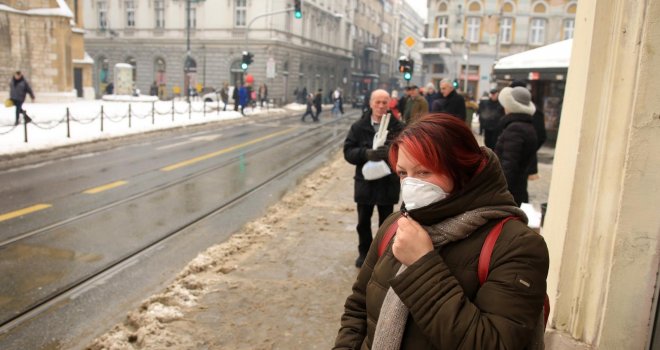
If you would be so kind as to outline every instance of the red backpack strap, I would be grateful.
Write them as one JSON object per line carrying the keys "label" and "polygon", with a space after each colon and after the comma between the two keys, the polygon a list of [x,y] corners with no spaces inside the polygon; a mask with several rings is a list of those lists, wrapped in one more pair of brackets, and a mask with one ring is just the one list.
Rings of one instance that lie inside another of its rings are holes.
{"label": "red backpack strap", "polygon": [[517,220],[518,218],[514,216],[510,216],[505,218],[495,225],[488,234],[484,243],[481,250],[478,262],[478,272],[479,282],[481,286],[486,280],[488,275],[491,258],[494,247],[497,240],[500,234],[505,223],[512,219]]}
{"label": "red backpack strap", "polygon": [[388,228],[378,245],[378,257],[381,257],[384,253],[387,248],[387,247],[392,239],[396,233],[398,226],[397,220],[396,220],[392,222],[392,223]]}

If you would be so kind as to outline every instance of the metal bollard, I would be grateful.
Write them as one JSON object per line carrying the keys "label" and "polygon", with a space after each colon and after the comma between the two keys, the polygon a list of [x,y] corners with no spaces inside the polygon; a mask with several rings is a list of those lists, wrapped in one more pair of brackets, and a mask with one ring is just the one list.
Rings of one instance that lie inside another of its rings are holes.
{"label": "metal bollard", "polygon": [[105,106],[101,105],[100,119],[101,123],[101,132],[105,131],[104,130],[104,107]]}
{"label": "metal bollard", "polygon": [[172,122],[174,122],[175,107],[174,102],[175,104],[174,96],[172,99]]}
{"label": "metal bollard", "polygon": [[190,98],[188,101],[188,107],[189,121],[191,118],[191,114],[192,110]]}
{"label": "metal bollard", "polygon": [[207,116],[206,115],[206,100],[204,100],[203,105],[203,117]]}
{"label": "metal bollard", "polygon": [[71,137],[70,132],[70,114],[69,107],[67,107],[66,110],[67,129],[67,138],[69,138]]}
{"label": "metal bollard", "polygon": [[156,124],[155,123],[155,102],[152,102],[152,125]]}
{"label": "metal bollard", "polygon": [[128,116],[129,128],[133,127],[132,126],[131,113],[132,115],[131,110],[131,105],[129,102],[128,109]]}

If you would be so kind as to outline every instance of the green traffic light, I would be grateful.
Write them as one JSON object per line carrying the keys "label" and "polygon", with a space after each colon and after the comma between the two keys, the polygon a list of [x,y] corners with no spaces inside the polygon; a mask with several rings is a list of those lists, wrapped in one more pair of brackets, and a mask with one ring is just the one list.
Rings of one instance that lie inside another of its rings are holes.
{"label": "green traffic light", "polygon": [[405,72],[403,76],[405,80],[410,81],[412,77],[412,74],[408,72]]}
{"label": "green traffic light", "polygon": [[248,64],[246,63],[241,63],[241,67],[243,70],[247,70],[248,66]]}
{"label": "green traffic light", "polygon": [[300,11],[295,11],[294,15],[296,19],[298,19],[302,18],[302,12]]}

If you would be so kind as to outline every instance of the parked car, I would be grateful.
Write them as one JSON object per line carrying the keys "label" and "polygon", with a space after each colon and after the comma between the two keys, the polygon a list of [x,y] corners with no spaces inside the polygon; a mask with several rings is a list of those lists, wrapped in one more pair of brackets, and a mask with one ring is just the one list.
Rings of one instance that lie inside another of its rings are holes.
{"label": "parked car", "polygon": [[[203,102],[204,101],[208,103],[211,102],[216,102],[220,100],[221,102],[220,91],[219,89],[208,93],[202,95]],[[228,91],[228,103],[232,103],[233,86],[229,86]]]}
{"label": "parked car", "polygon": [[352,107],[355,108],[361,108],[364,106],[365,102],[365,96],[363,95],[356,95],[352,100]]}

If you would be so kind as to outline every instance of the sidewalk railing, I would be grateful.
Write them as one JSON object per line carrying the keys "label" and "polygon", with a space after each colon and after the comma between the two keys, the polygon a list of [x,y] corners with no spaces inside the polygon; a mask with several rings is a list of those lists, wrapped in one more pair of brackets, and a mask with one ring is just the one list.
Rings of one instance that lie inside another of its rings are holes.
{"label": "sidewalk railing", "polygon": [[[0,136],[12,133],[22,126],[24,134],[24,142],[28,143],[28,126],[33,126],[39,129],[46,130],[54,129],[62,124],[66,124],[66,137],[71,139],[71,127],[74,122],[83,125],[91,124],[98,121],[101,133],[104,131],[106,121],[114,123],[120,123],[126,121],[130,129],[133,125],[133,118],[143,120],[151,117],[151,125],[155,124],[157,117],[171,116],[171,122],[175,122],[176,116],[187,115],[189,120],[192,119],[192,113],[202,113],[204,118],[209,113],[216,111],[218,115],[225,106],[220,101],[214,102],[200,101],[197,105],[202,104],[201,108],[197,109],[191,101],[173,101],[143,102],[134,102],[128,103],[125,113],[116,114],[112,114],[106,111],[103,104],[101,104],[99,110],[94,117],[88,118],[73,115],[70,107],[66,107],[64,115],[58,118],[43,118],[30,114],[31,121],[27,123],[23,123],[16,125],[0,125]],[[135,106],[139,106],[142,113],[136,112]],[[161,105],[168,105],[168,109],[163,109]],[[150,108],[144,108],[146,104],[151,104]],[[112,104],[117,104],[117,102],[112,102]],[[159,107],[155,106],[158,102]]]}

